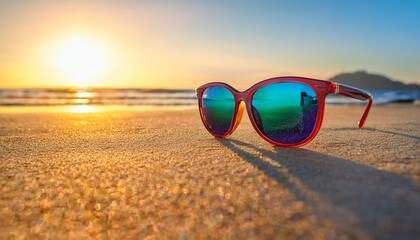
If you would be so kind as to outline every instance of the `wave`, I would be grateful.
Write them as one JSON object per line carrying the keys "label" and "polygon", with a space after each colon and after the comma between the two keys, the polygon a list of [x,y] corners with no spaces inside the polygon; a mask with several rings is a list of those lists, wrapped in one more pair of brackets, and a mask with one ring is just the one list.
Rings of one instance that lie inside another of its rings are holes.
{"label": "wave", "polygon": [[[197,98],[194,90],[162,89],[134,89],[130,88],[126,89],[68,89],[44,88],[42,89],[0,89],[0,106],[46,106],[69,105],[141,105],[164,106],[179,105],[188,106],[197,104]],[[420,100],[420,91],[368,91],[372,93],[374,100],[374,104],[386,104],[398,102],[412,102]],[[336,95],[329,95],[326,100],[327,104],[335,105],[352,104],[362,104],[364,102]]]}

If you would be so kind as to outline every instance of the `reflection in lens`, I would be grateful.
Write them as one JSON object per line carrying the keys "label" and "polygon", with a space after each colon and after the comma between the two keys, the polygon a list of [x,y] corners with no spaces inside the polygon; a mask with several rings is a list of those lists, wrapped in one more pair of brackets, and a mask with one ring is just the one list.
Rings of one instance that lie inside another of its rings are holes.
{"label": "reflection in lens", "polygon": [[276,142],[290,144],[298,143],[308,138],[312,132],[316,123],[318,106],[316,95],[312,88],[304,84],[288,82],[284,82],[267,85],[257,90],[252,97],[252,112],[256,123],[258,127],[267,137]]}
{"label": "reflection in lens", "polygon": [[222,87],[210,87],[205,90],[202,97],[202,111],[204,119],[208,127],[213,133],[218,135],[222,135],[226,134],[229,129],[231,125],[234,112],[235,103],[233,94],[228,90]]}

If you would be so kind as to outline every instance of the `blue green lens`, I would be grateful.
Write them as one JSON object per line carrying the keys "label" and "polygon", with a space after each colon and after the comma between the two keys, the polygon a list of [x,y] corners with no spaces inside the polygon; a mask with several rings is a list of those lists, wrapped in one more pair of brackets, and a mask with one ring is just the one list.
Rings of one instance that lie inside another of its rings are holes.
{"label": "blue green lens", "polygon": [[252,112],[255,120],[258,127],[267,137],[276,142],[288,144],[298,143],[308,138],[314,129],[317,118],[317,112],[318,108],[316,95],[313,89],[305,84],[290,82],[283,82],[266,85],[257,90],[252,97]]}
{"label": "blue green lens", "polygon": [[202,101],[202,110],[204,119],[207,126],[212,133],[219,135],[225,135],[228,131],[231,125],[234,113],[235,103],[233,94],[225,88],[221,87],[209,87],[203,92]]}

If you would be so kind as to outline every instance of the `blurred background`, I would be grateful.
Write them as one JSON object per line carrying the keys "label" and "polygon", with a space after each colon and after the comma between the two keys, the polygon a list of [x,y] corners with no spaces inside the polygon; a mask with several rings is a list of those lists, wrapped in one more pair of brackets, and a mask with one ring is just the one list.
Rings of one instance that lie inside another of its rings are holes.
{"label": "blurred background", "polygon": [[[342,82],[372,91],[377,103],[383,104],[393,102],[415,102],[419,99],[420,81],[420,1],[413,0],[399,1],[335,1],[331,0],[311,1],[158,1],[16,1],[0,0],[0,105],[6,106],[35,105],[84,105],[88,104],[125,105],[196,105],[194,89],[209,81],[221,81],[230,84],[240,90],[244,90],[259,81],[276,76],[300,76]],[[327,101],[331,104],[353,103],[339,98],[333,98]]]}

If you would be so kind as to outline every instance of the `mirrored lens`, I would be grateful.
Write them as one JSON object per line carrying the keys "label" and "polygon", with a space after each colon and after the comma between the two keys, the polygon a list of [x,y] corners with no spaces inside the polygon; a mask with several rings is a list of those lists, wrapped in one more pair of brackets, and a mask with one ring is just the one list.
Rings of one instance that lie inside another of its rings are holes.
{"label": "mirrored lens", "polygon": [[267,137],[276,142],[290,144],[298,143],[308,138],[314,128],[316,122],[318,106],[316,94],[312,88],[304,84],[289,82],[277,83],[264,86],[255,92],[252,98],[252,112],[258,127]]}
{"label": "mirrored lens", "polygon": [[218,135],[222,135],[226,134],[229,129],[231,125],[234,112],[235,105],[234,98],[233,94],[228,90],[222,87],[211,87],[206,89],[203,93],[202,100],[202,109],[204,120],[211,131],[212,132]]}

